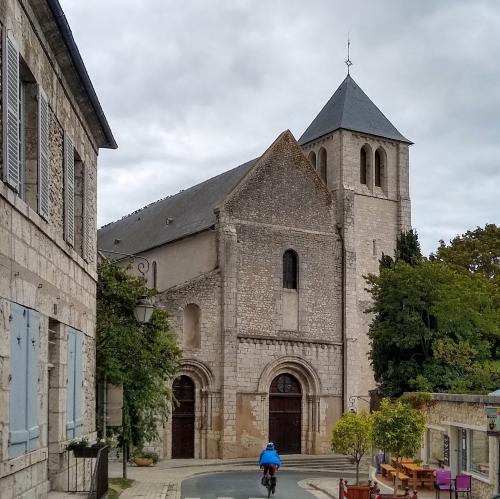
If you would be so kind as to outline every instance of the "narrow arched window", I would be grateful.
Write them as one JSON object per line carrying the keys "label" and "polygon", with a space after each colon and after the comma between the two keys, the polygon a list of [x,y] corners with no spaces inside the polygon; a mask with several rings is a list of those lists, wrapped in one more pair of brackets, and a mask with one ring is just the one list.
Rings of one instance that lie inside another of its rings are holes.
{"label": "narrow arched window", "polygon": [[367,152],[364,146],[360,151],[360,183],[366,185],[367,183]]}
{"label": "narrow arched window", "polygon": [[283,254],[283,288],[290,289],[297,289],[298,281],[298,257],[296,252],[290,249]]}
{"label": "narrow arched window", "polygon": [[385,156],[381,150],[379,148],[375,152],[375,186],[382,187],[383,180],[385,172],[384,158]]}
{"label": "narrow arched window", "polygon": [[316,155],[314,151],[311,151],[308,156],[309,161],[310,161],[314,168],[316,168]]}
{"label": "narrow arched window", "polygon": [[152,287],[155,289],[157,289],[157,263],[158,262],[154,261],[152,263]]}
{"label": "narrow arched window", "polygon": [[321,148],[318,154],[318,162],[319,166],[318,168],[318,172],[322,180],[326,183],[327,181],[327,153],[325,149]]}
{"label": "narrow arched window", "polygon": [[199,348],[201,344],[201,311],[199,306],[191,303],[184,308],[183,327],[183,346],[186,348]]}

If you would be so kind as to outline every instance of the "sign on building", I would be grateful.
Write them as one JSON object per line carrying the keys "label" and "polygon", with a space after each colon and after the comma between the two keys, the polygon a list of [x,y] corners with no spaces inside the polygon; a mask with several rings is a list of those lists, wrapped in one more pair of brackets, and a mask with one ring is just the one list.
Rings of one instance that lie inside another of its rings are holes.
{"label": "sign on building", "polygon": [[488,435],[495,435],[500,436],[500,407],[485,407],[487,419],[487,427]]}

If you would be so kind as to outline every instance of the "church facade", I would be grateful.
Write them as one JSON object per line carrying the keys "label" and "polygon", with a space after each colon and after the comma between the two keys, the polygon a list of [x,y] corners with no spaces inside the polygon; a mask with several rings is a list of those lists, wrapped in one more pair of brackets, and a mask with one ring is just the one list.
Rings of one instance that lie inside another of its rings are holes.
{"label": "church facade", "polygon": [[222,458],[255,456],[267,440],[274,441],[281,453],[319,454],[329,452],[332,427],[345,410],[366,405],[369,391],[374,385],[368,354],[369,301],[363,276],[377,270],[381,252],[392,254],[399,231],[410,229],[409,170],[408,146],[412,143],[400,134],[349,75],[297,142],[289,130],[282,133],[261,156],[193,187],[152,204],[99,230],[99,250],[141,255],[151,263],[147,276],[149,284],[158,290],[157,305],[166,309],[184,352],[182,370],[173,387],[179,403],[165,429],[160,449],[164,457]]}

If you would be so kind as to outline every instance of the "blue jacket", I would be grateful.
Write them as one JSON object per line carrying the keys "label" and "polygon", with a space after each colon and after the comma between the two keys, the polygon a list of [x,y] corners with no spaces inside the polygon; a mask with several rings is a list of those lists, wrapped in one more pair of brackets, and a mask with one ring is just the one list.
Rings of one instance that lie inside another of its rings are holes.
{"label": "blue jacket", "polygon": [[276,450],[263,450],[260,456],[259,460],[259,464],[260,466],[264,465],[273,464],[280,466],[281,466],[281,461],[279,456]]}

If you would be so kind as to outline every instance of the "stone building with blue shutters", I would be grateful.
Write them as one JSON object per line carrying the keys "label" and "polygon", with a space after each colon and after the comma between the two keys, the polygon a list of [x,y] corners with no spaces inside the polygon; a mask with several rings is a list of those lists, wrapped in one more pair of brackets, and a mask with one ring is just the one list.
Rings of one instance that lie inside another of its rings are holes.
{"label": "stone building with blue shutters", "polygon": [[[68,490],[68,478],[76,478],[74,458],[65,450],[68,441],[78,436],[95,438],[95,319],[96,269],[96,179],[97,157],[99,148],[116,148],[116,144],[61,8],[57,0],[0,0],[1,68],[0,207],[0,495],[2,499],[18,497],[44,498],[50,489]],[[80,480],[90,476],[79,473]]]}
{"label": "stone building with blue shutters", "polygon": [[151,261],[147,282],[158,290],[157,303],[169,312],[171,324],[182,344],[184,353],[181,374],[172,387],[181,405],[175,408],[158,447],[167,458],[256,456],[268,439],[275,442],[281,453],[322,454],[330,451],[331,429],[344,410],[368,405],[369,390],[375,386],[368,355],[369,297],[363,275],[377,272],[381,253],[393,254],[399,232],[410,228],[409,169],[409,141],[389,121],[351,77],[347,76],[298,141],[286,130],[260,156],[190,188],[149,205],[99,230],[99,250],[141,255]]}

